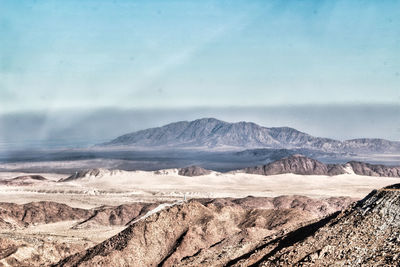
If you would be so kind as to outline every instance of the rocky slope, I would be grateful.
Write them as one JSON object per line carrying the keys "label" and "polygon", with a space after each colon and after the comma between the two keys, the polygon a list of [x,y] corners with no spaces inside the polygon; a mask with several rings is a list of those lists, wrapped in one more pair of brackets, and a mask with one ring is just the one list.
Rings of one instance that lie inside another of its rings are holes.
{"label": "rocky slope", "polygon": [[3,228],[13,228],[26,227],[29,225],[41,223],[51,223],[68,220],[78,220],[85,219],[91,215],[93,211],[77,208],[73,208],[67,205],[59,203],[42,201],[44,202],[33,202],[21,205],[12,203],[0,203],[0,224]]}
{"label": "rocky slope", "polygon": [[400,227],[400,183],[392,186],[371,192],[367,197],[341,212],[336,213],[321,220],[269,241],[260,243],[258,247],[249,253],[231,261],[230,266],[346,266],[397,266],[400,262],[400,247],[399,243]]}
{"label": "rocky slope", "polygon": [[90,169],[79,171],[78,171],[74,174],[66,178],[59,181],[60,182],[68,182],[81,179],[84,178],[100,178],[106,175],[114,175],[122,173],[124,171],[118,170],[110,170],[102,168],[96,168],[94,169]]}
{"label": "rocky slope", "polygon": [[358,162],[352,161],[347,164],[351,166],[351,167],[354,172],[355,173],[359,175],[374,176],[399,177],[400,177],[400,167],[389,166],[381,165],[376,165],[362,162]]}
{"label": "rocky slope", "polygon": [[115,206],[102,206],[97,208],[89,209],[74,208],[65,204],[45,201],[24,204],[4,203],[0,203],[0,225],[4,229],[14,229],[39,224],[46,224],[64,221],[79,221],[74,228],[89,228],[98,225],[105,225],[109,226],[118,225],[126,225],[131,221],[139,218],[159,205],[159,203],[142,203],[140,202]]}
{"label": "rocky slope", "polygon": [[[87,250],[64,259],[54,266],[174,266],[201,256],[206,253],[222,246],[226,249],[241,244],[241,246],[231,250],[226,256],[221,250],[215,256],[222,255],[218,261],[227,263],[230,258],[250,250],[260,242],[266,236],[273,236],[284,229],[289,229],[312,218],[318,217],[340,209],[349,204],[351,200],[347,198],[333,198],[321,200],[293,196],[291,197],[267,198],[223,199],[206,199],[194,200],[167,208],[133,224],[117,235]],[[199,265],[214,266],[216,265],[207,261]],[[195,266],[199,266],[196,262]]]}
{"label": "rocky slope", "polygon": [[117,233],[112,229],[120,230],[133,221],[137,220],[159,205],[159,203],[138,203],[126,204],[118,206],[104,206],[93,209],[87,209],[73,208],[67,205],[53,202],[46,202],[34,202],[21,205],[10,203],[0,203],[0,266],[45,266],[56,262],[72,254],[76,253],[96,244],[94,240],[101,238],[105,239]]}
{"label": "rocky slope", "polygon": [[13,266],[23,267],[40,266],[47,266],[64,258],[72,254],[76,253],[94,245],[94,243],[86,240],[74,240],[73,238],[67,239],[57,238],[53,236],[38,235],[23,235],[15,234],[8,237],[0,237],[0,266],[4,267]]}
{"label": "rocky slope", "polygon": [[303,175],[328,175],[329,171],[327,165],[324,164],[316,160],[300,155],[294,155],[287,157],[265,165],[253,167],[246,168],[243,172],[254,174],[269,175],[273,175],[287,173],[291,173]]}
{"label": "rocky slope", "polygon": [[342,141],[326,138],[315,137],[292,128],[284,127],[267,128],[250,122],[229,123],[212,118],[204,118],[188,122],[188,121],[175,122],[164,126],[139,131],[121,136],[107,143],[101,144],[104,146],[133,146],[141,148],[208,148],[234,148],[238,149],[251,148],[309,149],[327,152],[335,152],[370,153],[374,152],[385,153],[400,151],[400,142],[396,142],[380,139],[357,139]]}
{"label": "rocky slope", "polygon": [[326,175],[331,176],[343,174],[350,172],[353,172],[359,175],[389,177],[400,177],[400,167],[387,166],[383,165],[376,165],[365,163],[352,161],[345,164],[325,164],[316,160],[300,155],[296,154],[270,163],[265,165],[250,167],[243,170],[245,173],[265,175],[272,175],[288,173],[292,173],[302,175]]}
{"label": "rocky slope", "polygon": [[250,198],[239,200],[224,199],[193,201],[168,208],[130,226],[119,234],[85,251],[66,258],[53,266],[232,266],[397,266],[400,262],[400,247],[399,243],[400,229],[400,183],[382,189],[373,191],[363,199],[351,205],[342,211],[337,211],[321,219],[305,223],[312,213],[294,209],[250,209],[254,205],[259,207],[259,203]]}
{"label": "rocky slope", "polygon": [[110,206],[112,207],[103,206],[92,210],[93,214],[89,217],[75,225],[73,229],[80,229],[87,228],[96,227],[96,225],[124,225],[128,224],[132,221],[137,219],[144,215],[151,210],[157,207],[160,203],[141,203],[136,203],[120,205],[116,207]]}
{"label": "rocky slope", "polygon": [[44,182],[53,182],[40,175],[26,175],[24,176],[19,176],[14,178],[2,180],[0,180],[0,185],[15,186],[22,186],[33,185],[38,184]]}
{"label": "rocky slope", "polygon": [[206,175],[211,173],[211,171],[210,171],[198,166],[190,166],[188,167],[187,167],[179,169],[178,174],[184,176],[197,176]]}

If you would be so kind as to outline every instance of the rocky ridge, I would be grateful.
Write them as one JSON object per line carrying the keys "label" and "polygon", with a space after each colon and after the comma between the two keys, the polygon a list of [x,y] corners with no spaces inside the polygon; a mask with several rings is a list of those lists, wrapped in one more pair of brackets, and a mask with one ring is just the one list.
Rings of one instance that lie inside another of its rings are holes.
{"label": "rocky ridge", "polygon": [[[290,173],[301,175],[323,175],[332,176],[350,173],[354,173],[358,175],[381,177],[400,177],[400,166],[394,166],[378,165],[361,162],[353,161],[343,164],[326,164],[319,161],[299,154],[295,154],[264,165],[249,167],[242,170],[233,171],[233,173],[243,172],[248,174],[271,175]],[[125,171],[118,170],[96,169],[90,169],[88,170],[80,171],[58,182],[66,182],[77,181],[81,179],[92,179],[110,176],[117,176],[123,173]],[[169,170],[159,170],[154,172],[154,174],[162,175],[175,174],[189,177],[207,175],[213,172],[198,166],[190,166],[184,168]],[[0,181],[0,184],[9,185],[27,185],[28,182],[23,183],[14,181],[14,179]],[[40,182],[39,180],[34,183]]]}
{"label": "rocky ridge", "polygon": [[303,175],[324,175],[333,176],[353,172],[359,175],[373,176],[386,177],[400,177],[400,166],[398,167],[381,165],[375,165],[367,163],[351,161],[345,164],[325,164],[317,160],[306,157],[302,155],[296,154],[261,166],[249,167],[242,171],[246,173],[265,175],[274,175],[288,173]]}
{"label": "rocky ridge", "polygon": [[32,185],[44,182],[53,182],[40,175],[25,175],[23,176],[19,176],[14,178],[2,180],[0,180],[0,185],[15,186],[23,186]]}
{"label": "rocky ridge", "polygon": [[96,168],[94,169],[90,169],[79,171],[78,171],[74,174],[66,178],[59,181],[60,182],[69,182],[85,178],[100,178],[107,175],[115,175],[120,174],[124,171],[120,170],[111,170],[100,168]]}
{"label": "rocky ridge", "polygon": [[362,200],[352,205],[343,211],[335,213],[321,220],[303,227],[272,240],[259,244],[259,246],[249,253],[232,261],[230,266],[344,266],[397,266],[400,262],[400,248],[399,243],[400,227],[400,183],[378,190],[374,190]]}
{"label": "rocky ridge", "polygon": [[[223,199],[194,201],[170,207],[130,226],[117,235],[87,250],[66,258],[53,266],[206,266],[397,266],[400,261],[400,229],[400,183],[378,190],[374,190],[367,196],[342,211],[339,210],[321,219],[306,222],[310,213],[293,209],[277,209],[279,210],[235,208],[238,200]],[[249,199],[241,199],[240,202],[260,206]]]}
{"label": "rocky ridge", "polygon": [[206,175],[211,173],[211,171],[198,166],[190,166],[188,167],[187,167],[179,169],[178,174],[184,176],[189,176],[189,177],[193,176],[197,176]]}
{"label": "rocky ridge", "polygon": [[[239,239],[243,245],[231,255],[251,250],[265,236],[271,236],[282,230],[293,227],[310,219],[319,217],[347,206],[352,201],[347,198],[333,198],[321,200],[315,200],[307,197],[287,196],[276,198],[256,198],[250,197],[242,199],[204,199],[194,200],[178,205],[174,205],[133,224],[117,235],[87,250],[64,259],[54,266],[144,266],[175,266],[184,261],[195,258],[203,253],[224,246],[233,246]],[[224,256],[219,260],[228,262],[230,258]],[[208,262],[199,265],[211,266]]]}

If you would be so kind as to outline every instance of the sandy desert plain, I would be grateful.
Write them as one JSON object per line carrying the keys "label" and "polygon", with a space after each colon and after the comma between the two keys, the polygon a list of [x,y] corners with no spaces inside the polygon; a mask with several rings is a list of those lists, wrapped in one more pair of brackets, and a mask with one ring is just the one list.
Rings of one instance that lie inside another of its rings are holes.
{"label": "sandy desert plain", "polygon": [[[96,175],[88,174],[84,177],[75,180],[59,182],[71,175],[51,173],[34,173],[44,177],[49,180],[27,185],[1,185],[0,190],[0,202],[10,202],[22,204],[32,201],[51,201],[68,204],[73,207],[82,208],[92,208],[102,205],[117,205],[134,202],[143,202],[174,201],[195,198],[242,198],[247,196],[262,197],[275,197],[283,195],[298,195],[316,198],[345,196],[360,199],[366,195],[372,190],[400,182],[399,178],[364,176],[351,173],[333,176],[285,174],[273,175],[268,176],[235,172],[223,173],[215,172],[205,175],[189,177],[178,174],[178,169],[171,169],[156,171],[131,171],[99,169],[100,173]],[[4,180],[22,176],[32,175],[32,173],[10,172],[1,172],[0,179]]]}

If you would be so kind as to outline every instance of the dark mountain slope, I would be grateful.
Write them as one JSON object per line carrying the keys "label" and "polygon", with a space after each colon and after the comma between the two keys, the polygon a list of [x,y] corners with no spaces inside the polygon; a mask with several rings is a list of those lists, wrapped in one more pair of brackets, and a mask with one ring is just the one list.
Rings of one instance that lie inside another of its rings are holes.
{"label": "dark mountain slope", "polygon": [[292,173],[302,175],[326,175],[331,176],[343,174],[353,170],[355,174],[368,176],[389,177],[400,177],[400,166],[398,167],[372,164],[352,161],[345,164],[325,164],[314,159],[306,157],[305,156],[296,154],[270,163],[269,164],[246,168],[242,172],[253,174],[268,175],[272,175],[288,173]]}
{"label": "dark mountain slope", "polygon": [[339,213],[335,214],[313,224],[308,225],[269,242],[262,244],[251,253],[233,262],[232,266],[361,266],[397,266],[400,262],[400,247],[399,243],[400,227],[400,183],[380,190],[374,190],[365,198]]}

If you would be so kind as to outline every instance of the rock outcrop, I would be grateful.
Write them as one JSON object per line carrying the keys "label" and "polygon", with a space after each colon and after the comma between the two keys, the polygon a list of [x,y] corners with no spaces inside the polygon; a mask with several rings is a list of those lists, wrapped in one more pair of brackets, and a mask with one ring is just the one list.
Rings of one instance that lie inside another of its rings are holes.
{"label": "rock outcrop", "polygon": [[184,176],[199,176],[206,175],[211,173],[211,171],[210,171],[198,166],[190,166],[188,167],[187,167],[179,169],[178,174]]}
{"label": "rock outcrop", "polygon": [[294,155],[287,157],[268,164],[266,165],[246,168],[244,171],[247,173],[255,174],[268,175],[272,175],[288,173],[292,173],[302,175],[328,175],[328,169],[326,165],[316,160],[300,155]]}

